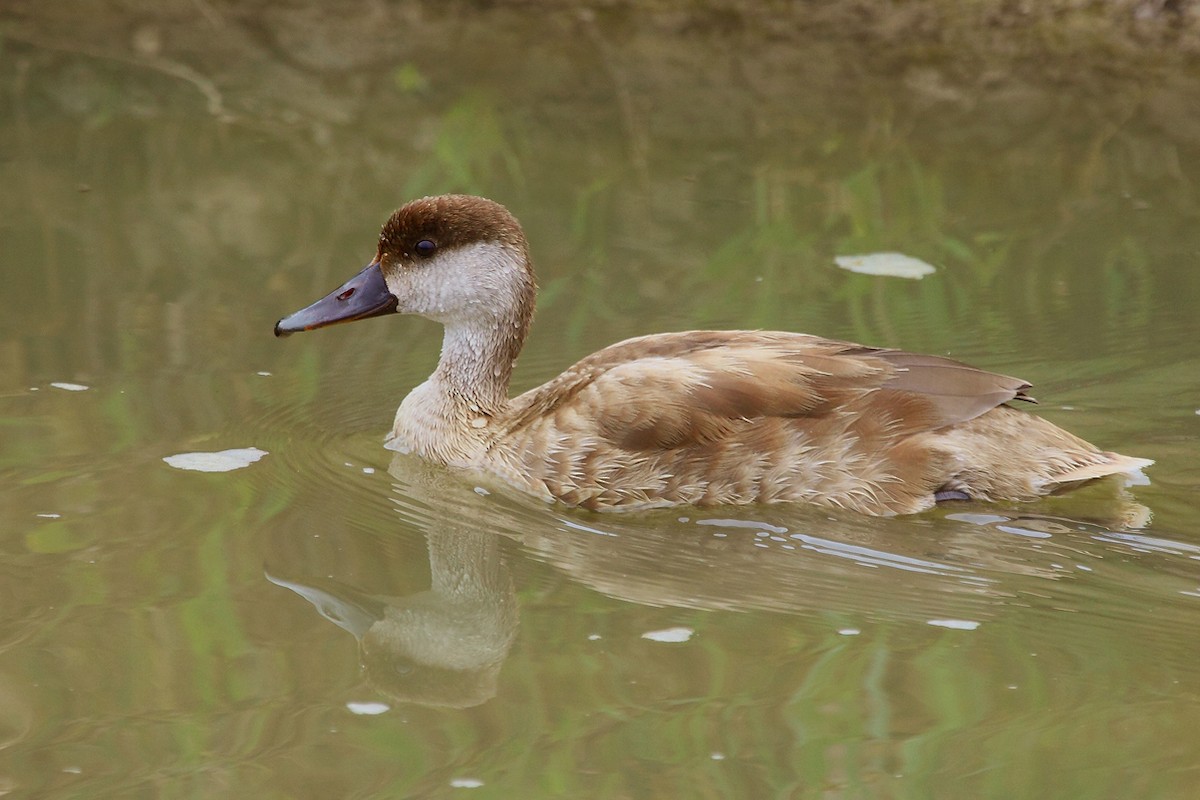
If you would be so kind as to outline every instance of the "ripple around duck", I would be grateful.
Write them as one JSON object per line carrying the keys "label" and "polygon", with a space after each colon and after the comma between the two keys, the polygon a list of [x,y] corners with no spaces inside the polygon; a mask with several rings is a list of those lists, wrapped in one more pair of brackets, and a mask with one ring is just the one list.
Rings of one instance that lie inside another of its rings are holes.
{"label": "ripple around duck", "polygon": [[463,472],[429,463],[415,456],[387,451],[389,456],[388,475],[392,481],[389,502],[404,522],[423,531],[452,532],[482,532],[520,541],[546,524],[548,506],[543,501],[521,494],[488,475]]}
{"label": "ripple around duck", "polygon": [[263,463],[270,468],[255,471],[255,479],[266,483],[265,490],[296,498],[302,504],[334,510],[340,519],[368,524],[365,517],[377,515],[386,495],[388,452],[382,446],[388,412],[369,403],[344,404],[339,406],[295,403],[286,400],[286,393],[280,391],[281,399],[265,402],[257,414],[241,421],[231,434],[268,451],[270,455]]}
{"label": "ripple around duck", "polygon": [[[1180,539],[1112,529],[1103,525],[1064,518],[1025,514],[947,515],[944,522],[970,525],[960,531],[943,533],[955,560],[972,559],[980,571],[1010,589],[1009,605],[1032,609],[1037,613],[1064,613],[1080,615],[1074,624],[1080,632],[1112,624],[1113,619],[1135,624],[1139,632],[1168,639],[1190,629],[1200,601],[1200,547]],[[1145,614],[1148,607],[1156,608],[1154,615]]]}

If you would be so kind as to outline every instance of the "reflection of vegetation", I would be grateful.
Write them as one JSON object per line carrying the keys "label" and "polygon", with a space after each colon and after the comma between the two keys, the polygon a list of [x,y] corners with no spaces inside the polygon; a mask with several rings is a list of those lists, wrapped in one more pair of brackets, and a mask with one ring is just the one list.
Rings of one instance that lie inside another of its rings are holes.
{"label": "reflection of vegetation", "polygon": [[[946,230],[954,223],[940,188],[940,177],[903,152],[872,163],[840,178],[817,173],[796,173],[772,166],[757,167],[749,183],[750,209],[740,229],[727,226],[725,240],[716,244],[702,271],[688,273],[689,293],[697,296],[697,306],[724,322],[759,327],[789,326],[804,318],[816,318],[825,331],[867,340],[902,341],[900,327],[918,318],[923,326],[940,332],[953,322],[955,305],[961,308],[968,295],[991,284],[1004,263],[1010,246],[1000,235],[984,230],[970,234],[969,244]],[[917,286],[902,281],[849,275],[832,269],[833,255],[902,249],[940,267],[938,275]],[[800,211],[815,206],[825,210],[820,224]],[[840,308],[840,320],[831,320],[818,307]],[[736,309],[742,322],[731,319],[728,309]],[[919,304],[920,314],[913,314],[914,303]]]}
{"label": "reflection of vegetation", "polygon": [[502,180],[520,183],[522,174],[521,162],[505,131],[505,121],[493,100],[481,92],[470,92],[463,96],[441,116],[437,123],[431,148],[431,158],[416,168],[404,187],[404,197],[413,197],[449,191],[479,194]]}
{"label": "reflection of vegetation", "polygon": [[411,63],[407,63],[397,68],[393,73],[393,80],[397,89],[404,93],[424,94],[429,88],[429,82],[416,65]]}
{"label": "reflection of vegetation", "polygon": [[773,179],[771,170],[766,166],[756,169],[751,182],[751,212],[746,229],[731,231],[727,239],[717,247],[698,276],[703,283],[723,287],[726,291],[722,301],[731,309],[750,309],[741,327],[779,327],[779,320],[786,318],[788,305],[793,302],[787,290],[790,275],[795,275],[800,265],[810,265],[817,260],[815,230],[798,225],[788,199],[798,188],[784,181]]}

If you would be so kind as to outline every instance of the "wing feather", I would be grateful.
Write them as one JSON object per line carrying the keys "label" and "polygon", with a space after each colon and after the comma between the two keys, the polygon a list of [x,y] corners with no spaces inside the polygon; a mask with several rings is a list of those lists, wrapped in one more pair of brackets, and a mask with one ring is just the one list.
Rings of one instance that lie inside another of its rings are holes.
{"label": "wing feather", "polygon": [[872,348],[800,334],[746,331],[699,331],[629,339],[591,355],[551,382],[515,399],[518,412],[509,430],[563,414],[593,419],[597,436],[625,450],[641,451],[710,445],[765,418],[780,418],[794,425],[819,424],[822,419],[853,407],[857,414],[878,417],[880,426],[891,426],[893,434],[936,429],[972,419],[1012,399],[1027,399],[1028,382],[970,367],[947,358]]}

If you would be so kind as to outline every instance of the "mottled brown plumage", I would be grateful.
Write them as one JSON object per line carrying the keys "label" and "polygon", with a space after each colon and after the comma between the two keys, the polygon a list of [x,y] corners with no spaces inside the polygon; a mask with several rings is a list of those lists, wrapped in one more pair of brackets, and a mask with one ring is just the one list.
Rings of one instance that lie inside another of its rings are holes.
{"label": "mottled brown plumage", "polygon": [[[1028,383],[940,357],[870,347],[795,333],[752,331],[693,331],[632,338],[592,354],[542,386],[510,400],[507,385],[533,312],[535,285],[522,228],[503,206],[481,198],[454,195],[413,201],[397,211],[383,227],[377,258],[363,275],[376,266],[390,295],[386,309],[426,316],[446,326],[442,355],[435,373],[405,399],[398,410],[389,445],[445,464],[497,474],[521,489],[588,509],[643,508],[685,503],[706,504],[800,501],[844,507],[871,514],[909,513],[930,508],[940,496],[1001,500],[1031,499],[1073,484],[1153,463],[1101,450],[1039,417],[1003,405],[1012,400],[1029,400]],[[355,293],[350,284],[277,325],[280,334],[383,312],[332,306]]]}

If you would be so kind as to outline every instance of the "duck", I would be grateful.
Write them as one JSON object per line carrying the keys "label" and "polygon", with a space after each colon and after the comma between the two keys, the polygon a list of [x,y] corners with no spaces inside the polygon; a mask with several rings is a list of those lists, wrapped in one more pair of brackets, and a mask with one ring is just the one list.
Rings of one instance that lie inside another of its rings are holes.
{"label": "duck", "polygon": [[380,231],[375,257],[360,272],[322,299],[277,321],[276,337],[393,313],[421,316],[444,326],[440,357],[432,375],[403,398],[384,446],[446,466],[487,475],[546,500],[594,511],[789,502],[808,503],[882,516],[918,513],[951,501],[1028,501],[1111,475],[1138,471],[1154,461],[1105,451],[1011,402],[1035,403],[1030,383],[935,355],[925,355],[799,333],[757,330],[699,330],[650,334],[615,343],[587,356],[542,385],[510,398],[510,379],[532,322],[538,287],[521,223],[503,205],[483,197],[453,194],[415,199],[393,212]]}

